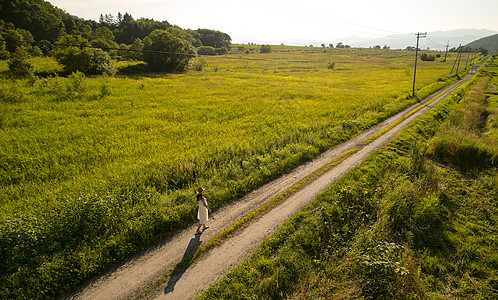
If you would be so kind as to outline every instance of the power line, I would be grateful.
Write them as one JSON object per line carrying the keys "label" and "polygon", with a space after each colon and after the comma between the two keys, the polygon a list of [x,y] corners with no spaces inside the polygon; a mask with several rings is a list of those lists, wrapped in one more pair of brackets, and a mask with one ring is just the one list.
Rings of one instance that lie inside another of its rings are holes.
{"label": "power line", "polygon": [[427,37],[426,35],[427,39],[437,46],[441,48],[444,48],[445,46],[438,43],[432,39],[427,35]]}
{"label": "power line", "polygon": [[[312,14],[319,15],[332,20],[362,28],[379,32],[384,32],[384,34],[375,33],[369,32],[363,30],[348,28],[340,26],[333,24],[322,22],[315,19],[304,18],[300,15],[296,16],[299,18],[314,22],[320,23],[326,25],[353,32],[360,33],[377,36],[384,36],[389,37],[385,34],[409,34],[405,32],[387,30],[365,25],[345,20],[338,18],[322,12],[318,12],[310,9],[306,7],[299,6],[291,3],[285,2],[285,6],[292,6],[301,11],[306,11]],[[267,7],[273,10],[283,13],[283,11],[278,9]]]}
{"label": "power line", "polygon": [[[214,55],[207,55],[187,53],[171,52],[167,51],[149,50],[127,49],[118,48],[112,47],[97,47],[85,45],[77,44],[72,44],[54,43],[50,45],[57,46],[61,46],[83,48],[88,48],[106,50],[106,51],[113,50],[120,51],[137,52],[159,54],[170,55],[174,55],[194,57],[205,57],[227,59],[234,59],[247,60],[262,61],[285,62],[290,62],[307,63],[311,61],[307,61],[292,60],[276,59],[255,58],[243,57],[220,56]],[[21,40],[17,42],[20,42],[32,44],[36,44],[36,42],[28,41],[23,41]],[[0,40],[1,41],[7,41],[5,40]]]}

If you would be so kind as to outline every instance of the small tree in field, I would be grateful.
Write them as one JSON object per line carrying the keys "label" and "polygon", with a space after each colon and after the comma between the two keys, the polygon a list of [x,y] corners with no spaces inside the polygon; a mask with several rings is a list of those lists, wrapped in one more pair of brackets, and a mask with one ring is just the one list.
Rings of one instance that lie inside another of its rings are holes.
{"label": "small tree in field", "polygon": [[423,53],[422,55],[421,53],[420,59],[423,61],[435,61],[436,57],[433,55],[425,53]]}
{"label": "small tree in field", "polygon": [[269,45],[262,45],[260,49],[260,53],[271,53],[272,49],[271,51],[271,46]]}
{"label": "small tree in field", "polygon": [[94,49],[86,48],[82,49],[75,47],[68,47],[59,57],[59,62],[64,65],[67,72],[74,72],[79,71],[87,75],[115,74],[114,68],[111,63],[109,55],[105,52],[99,49]]}
{"label": "small tree in field", "polygon": [[190,60],[195,53],[195,49],[189,41],[179,36],[164,30],[156,29],[148,37],[147,42],[144,38],[144,50],[150,51],[144,53],[144,60],[153,71],[164,71],[168,72],[177,71],[184,71],[188,66]]}

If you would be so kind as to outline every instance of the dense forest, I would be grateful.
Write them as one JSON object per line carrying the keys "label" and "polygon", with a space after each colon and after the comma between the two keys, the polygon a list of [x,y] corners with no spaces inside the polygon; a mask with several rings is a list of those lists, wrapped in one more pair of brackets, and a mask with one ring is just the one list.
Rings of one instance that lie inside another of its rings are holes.
{"label": "dense forest", "polygon": [[193,55],[198,51],[202,53],[223,54],[231,43],[231,38],[228,34],[218,31],[209,29],[185,30],[166,21],[158,21],[146,18],[135,19],[128,13],[118,13],[116,17],[111,14],[101,14],[98,22],[73,16],[49,3],[42,0],[0,0],[0,59],[6,59],[17,60],[17,65],[25,65],[17,73],[29,73],[29,67],[18,61],[28,55],[33,56],[50,55],[54,57],[65,66],[68,72],[79,71],[89,74],[110,73],[109,58],[129,60],[145,60],[151,69],[169,71],[182,70],[188,61],[184,55],[167,56],[149,55],[142,56],[144,52],[155,52],[160,51]]}

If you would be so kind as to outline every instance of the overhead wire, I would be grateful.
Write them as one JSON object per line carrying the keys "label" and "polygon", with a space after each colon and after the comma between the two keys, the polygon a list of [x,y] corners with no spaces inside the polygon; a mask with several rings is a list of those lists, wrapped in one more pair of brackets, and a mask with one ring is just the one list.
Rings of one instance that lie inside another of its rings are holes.
{"label": "overhead wire", "polygon": [[[344,30],[349,31],[355,33],[364,34],[374,36],[390,38],[396,39],[399,38],[407,38],[405,37],[400,37],[395,35],[407,35],[413,33],[402,32],[382,29],[353,22],[334,17],[328,14],[321,12],[314,11],[307,8],[295,5],[291,3],[286,2],[285,5],[294,7],[300,11],[306,11],[309,13],[327,18],[332,20],[362,28],[364,29],[352,28],[326,22],[316,19],[307,18],[302,15],[294,15],[293,17],[308,21]],[[272,7],[266,6],[267,9],[273,10],[282,14],[287,14],[283,10]],[[379,32],[380,33],[375,33],[371,31]],[[370,30],[370,31],[365,31],[365,29]]]}
{"label": "overhead wire", "polygon": [[447,47],[444,45],[440,44],[429,37],[429,35],[425,35],[427,36],[425,37],[435,45],[441,48]]}
{"label": "overhead wire", "polygon": [[[213,55],[206,55],[189,53],[171,52],[167,51],[149,50],[127,49],[118,48],[112,47],[99,47],[77,44],[50,43],[54,46],[61,46],[83,48],[88,48],[106,50],[126,51],[131,52],[136,52],[149,53],[171,55],[175,55],[195,57],[206,57],[228,59],[253,60],[254,61],[263,61],[286,62],[290,62],[307,63],[312,61],[296,60],[273,59],[242,57],[225,56]],[[25,41],[19,40],[18,42],[28,43],[33,44],[37,43],[33,41]],[[0,41],[7,41],[1,39]]]}

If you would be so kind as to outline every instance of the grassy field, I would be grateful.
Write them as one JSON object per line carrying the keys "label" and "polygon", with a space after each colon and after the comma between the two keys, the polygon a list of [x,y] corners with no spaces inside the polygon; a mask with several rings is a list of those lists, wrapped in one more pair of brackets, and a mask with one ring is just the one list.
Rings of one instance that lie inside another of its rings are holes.
{"label": "grassy field", "polygon": [[[498,294],[497,250],[498,195],[498,155],[496,91],[498,76],[494,73],[485,73],[428,112],[395,137],[387,146],[378,151],[316,198],[313,202],[289,221],[264,243],[254,255],[202,295],[201,299],[495,299]],[[493,72],[497,66],[491,65],[485,70]]]}
{"label": "grassy field", "polygon": [[[147,74],[131,76],[89,77],[76,73],[66,78],[54,76],[12,81],[6,77],[7,63],[0,62],[0,124],[0,283],[0,298],[49,298],[68,290],[84,280],[141,249],[194,222],[197,211],[192,191],[197,186],[206,186],[208,199],[214,210],[221,207],[327,149],[417,101],[410,97],[413,73],[413,52],[345,49],[326,51],[308,48],[304,51],[276,51],[270,54],[234,54],[226,58],[202,58],[208,63],[204,71],[179,74]],[[446,62],[420,62],[417,74],[417,97],[423,97],[448,83],[453,56]],[[41,75],[60,71],[59,66],[50,60],[37,59],[34,63]],[[335,62],[334,69],[327,69],[329,62]]]}

